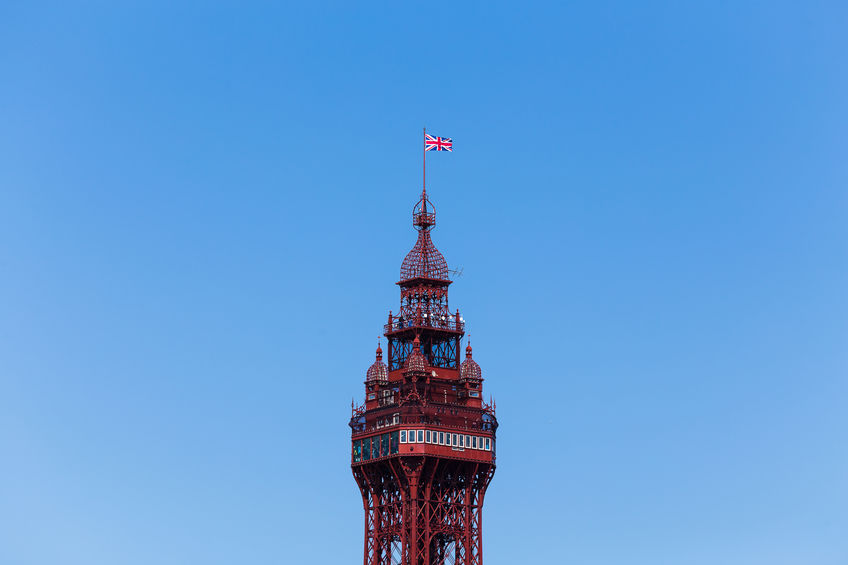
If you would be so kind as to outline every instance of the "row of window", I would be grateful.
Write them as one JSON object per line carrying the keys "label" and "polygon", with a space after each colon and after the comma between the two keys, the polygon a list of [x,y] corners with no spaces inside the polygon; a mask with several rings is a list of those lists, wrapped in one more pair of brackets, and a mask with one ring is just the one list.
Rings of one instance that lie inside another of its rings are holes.
{"label": "row of window", "polygon": [[449,446],[458,448],[469,449],[491,450],[491,438],[431,430],[400,430],[400,443],[424,443]]}
{"label": "row of window", "polygon": [[491,438],[438,431],[424,430],[403,430],[390,432],[363,439],[353,441],[353,462],[355,463],[396,454],[399,452],[399,443],[424,443],[448,446],[459,449],[474,449],[490,451],[493,446]]}
{"label": "row of window", "polygon": [[391,455],[397,454],[399,449],[399,432],[395,431],[380,435],[353,441],[353,461],[354,463]]}

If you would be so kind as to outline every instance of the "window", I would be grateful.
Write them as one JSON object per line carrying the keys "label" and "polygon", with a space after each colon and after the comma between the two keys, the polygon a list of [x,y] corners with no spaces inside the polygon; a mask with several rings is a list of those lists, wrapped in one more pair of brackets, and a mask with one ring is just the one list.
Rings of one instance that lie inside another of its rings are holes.
{"label": "window", "polygon": [[400,433],[400,443],[406,443],[407,434],[406,430],[401,430]]}
{"label": "window", "polygon": [[424,430],[417,430],[417,442],[420,443],[424,443]]}
{"label": "window", "polygon": [[415,443],[416,433],[415,435],[415,430],[409,430],[408,433],[408,442],[411,443]]}
{"label": "window", "polygon": [[439,432],[439,445],[444,445],[444,438],[445,434],[443,432]]}
{"label": "window", "polygon": [[395,413],[392,417],[392,423],[396,425],[397,423],[398,425],[400,420],[399,416],[399,413]]}
{"label": "window", "polygon": [[467,435],[465,437],[465,447],[467,448],[471,448],[471,436]]}
{"label": "window", "polygon": [[390,442],[390,453],[391,455],[399,453],[398,431],[393,431],[395,432],[390,432],[389,436]]}
{"label": "window", "polygon": [[371,459],[371,452],[370,445],[371,441],[369,437],[362,441],[362,460],[365,461]]}
{"label": "window", "polygon": [[453,438],[452,445],[455,447],[461,447],[461,445],[458,441],[462,438],[456,434],[452,434]]}
{"label": "window", "polygon": [[353,462],[355,463],[361,461],[361,446],[362,442],[359,440],[353,441]]}
{"label": "window", "polygon": [[384,406],[389,405],[394,403],[393,390],[381,390],[380,393],[380,400],[379,405]]}
{"label": "window", "polygon": [[369,393],[367,396],[367,400],[375,400],[376,396],[376,394],[374,393]]}
{"label": "window", "polygon": [[478,391],[473,390],[469,391],[469,396],[472,397],[479,397],[479,391]]}
{"label": "window", "polygon": [[478,445],[478,440],[477,436],[473,436],[472,439],[472,447],[473,449],[477,449]]}
{"label": "window", "polygon": [[488,438],[485,438],[485,448],[487,451],[490,450],[490,438],[486,437]]}
{"label": "window", "polygon": [[389,434],[388,433],[381,435],[381,451],[380,453],[382,457],[388,456],[390,451],[389,438]]}
{"label": "window", "polygon": [[432,431],[428,430],[426,432],[426,443],[432,443],[431,438],[431,432]]}

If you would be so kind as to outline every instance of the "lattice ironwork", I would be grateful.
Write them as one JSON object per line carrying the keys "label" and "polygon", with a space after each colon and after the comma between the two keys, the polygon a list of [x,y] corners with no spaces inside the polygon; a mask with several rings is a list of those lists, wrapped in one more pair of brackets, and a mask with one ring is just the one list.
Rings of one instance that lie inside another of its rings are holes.
{"label": "lattice ironwork", "polygon": [[434,245],[427,230],[419,231],[417,240],[414,246],[404,259],[400,271],[400,279],[403,281],[420,278],[443,280],[448,280],[449,273],[447,264],[443,255]]}
{"label": "lattice ironwork", "polygon": [[364,565],[482,565],[482,506],[485,493],[494,471],[494,466],[490,465],[436,458],[408,458],[383,461],[372,466],[354,468],[354,475],[361,489],[366,516]]}
{"label": "lattice ironwork", "polygon": [[418,240],[401,265],[401,304],[397,316],[390,313],[383,331],[388,340],[387,365],[382,360],[382,349],[367,372],[365,408],[353,407],[350,425],[353,433],[351,455],[353,474],[361,492],[365,514],[364,565],[482,565],[482,510],[484,495],[495,471],[495,435],[498,426],[493,405],[482,400],[482,371],[467,347],[466,359],[460,366],[460,350],[466,324],[459,311],[451,312],[448,305],[449,274],[446,261],[433,244],[429,233],[435,225],[435,210],[424,192],[413,210],[413,223],[418,232]]}
{"label": "lattice ironwork", "polygon": [[[456,369],[458,365],[458,358],[459,338],[455,336],[444,337],[437,335],[425,334],[420,337],[421,351],[431,367]],[[389,371],[393,371],[404,367],[407,357],[413,352],[413,343],[402,338],[390,338],[389,343],[390,356],[389,361]]]}

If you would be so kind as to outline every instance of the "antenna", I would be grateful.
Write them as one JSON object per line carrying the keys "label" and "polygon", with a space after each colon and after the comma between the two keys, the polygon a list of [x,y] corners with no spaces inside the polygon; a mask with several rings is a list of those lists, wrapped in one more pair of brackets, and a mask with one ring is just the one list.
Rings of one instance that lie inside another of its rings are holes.
{"label": "antenna", "polygon": [[463,273],[464,268],[460,266],[458,269],[448,269],[449,274],[454,277],[457,278],[461,277]]}

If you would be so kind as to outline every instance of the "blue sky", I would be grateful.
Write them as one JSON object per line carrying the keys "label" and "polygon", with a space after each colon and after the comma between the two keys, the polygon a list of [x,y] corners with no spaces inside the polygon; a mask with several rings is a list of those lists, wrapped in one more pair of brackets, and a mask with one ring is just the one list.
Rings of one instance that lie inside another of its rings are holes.
{"label": "blue sky", "polygon": [[487,565],[535,562],[593,565],[844,565],[848,560],[848,299],[848,137],[847,13],[839,2],[647,3],[230,3],[7,2],[0,6],[0,561],[12,565],[358,563],[362,552],[362,508],[348,465],[350,399],[362,400],[362,381],[387,311],[398,307],[397,269],[416,238],[409,217],[421,186],[420,128],[455,139],[455,152],[429,158],[428,186],[439,215],[433,241],[463,276],[451,287],[451,305],[462,310],[499,417],[498,470],[486,500],[484,546]]}

